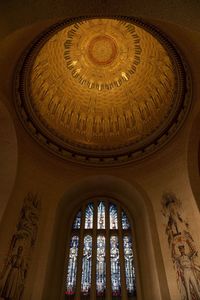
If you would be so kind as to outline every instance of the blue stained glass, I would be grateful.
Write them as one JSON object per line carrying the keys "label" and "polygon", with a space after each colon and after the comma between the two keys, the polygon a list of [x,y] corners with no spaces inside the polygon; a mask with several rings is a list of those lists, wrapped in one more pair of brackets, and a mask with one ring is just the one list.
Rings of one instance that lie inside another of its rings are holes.
{"label": "blue stained glass", "polygon": [[130,224],[127,216],[125,212],[122,210],[122,229],[124,229],[125,230],[130,228]]}
{"label": "blue stained glass", "polygon": [[77,265],[78,247],[79,242],[79,238],[78,236],[74,236],[71,238],[70,247],[69,260],[68,265],[67,280],[66,285],[66,289],[65,294],[68,295],[73,295],[75,292],[76,281]]}
{"label": "blue stained glass", "polygon": [[106,284],[106,270],[105,251],[105,237],[103,236],[98,236],[97,239],[97,253],[96,272],[96,282],[97,296],[102,296],[105,294]]}
{"label": "blue stained glass", "polygon": [[84,237],[84,246],[83,253],[82,266],[82,270],[81,287],[81,291],[83,295],[88,295],[90,294],[91,280],[91,275],[92,257],[92,237],[88,235]]}
{"label": "blue stained glass", "polygon": [[100,202],[98,206],[98,215],[97,228],[100,229],[105,229],[105,204],[102,202]]}
{"label": "blue stained glass", "polygon": [[117,210],[117,206],[114,204],[110,204],[109,209],[109,213],[110,225],[110,229],[118,229],[118,223]]}
{"label": "blue stained glass", "polygon": [[110,241],[110,254],[111,272],[111,280],[112,292],[112,296],[117,297],[121,295],[121,288],[120,271],[119,252],[119,246],[118,237],[116,236],[111,236]]}
{"label": "blue stained glass", "polygon": [[85,229],[92,229],[93,227],[93,214],[94,208],[93,203],[89,203],[86,208],[85,213]]}
{"label": "blue stained glass", "polygon": [[134,295],[136,290],[135,280],[135,276],[134,259],[133,254],[131,237],[129,236],[124,236],[123,240],[124,248],[125,267],[126,279],[126,283],[128,294],[129,295]]}
{"label": "blue stained glass", "polygon": [[73,229],[80,229],[81,221],[81,209],[77,214],[74,220],[73,227]]}

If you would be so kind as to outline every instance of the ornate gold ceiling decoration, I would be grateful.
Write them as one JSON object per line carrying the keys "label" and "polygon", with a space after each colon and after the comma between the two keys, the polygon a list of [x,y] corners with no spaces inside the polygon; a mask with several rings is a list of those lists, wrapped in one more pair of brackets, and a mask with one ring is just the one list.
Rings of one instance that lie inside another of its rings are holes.
{"label": "ornate gold ceiling decoration", "polygon": [[[128,81],[136,71],[137,67],[144,58],[144,51],[141,56],[142,49],[140,44],[144,44],[141,42],[142,34],[144,37],[144,30],[124,21],[109,19],[94,19],[83,22],[77,23],[64,30],[59,33],[59,39],[61,38],[65,47],[64,56],[67,69],[70,70],[71,76],[77,79],[80,84],[85,86],[90,89],[97,89],[98,91],[115,89]],[[150,35],[146,37],[152,42],[151,49],[156,45],[154,39]]]}
{"label": "ornate gold ceiling decoration", "polygon": [[154,28],[143,23],[137,19],[121,17],[109,18],[79,18],[75,20],[67,20],[54,26],[35,41],[21,60],[16,78],[17,98],[16,106],[24,125],[39,142],[59,156],[95,164],[121,163],[140,158],[155,150],[175,132],[184,118],[189,107],[189,101],[186,95],[186,86],[190,82],[185,77],[184,66],[174,47]]}

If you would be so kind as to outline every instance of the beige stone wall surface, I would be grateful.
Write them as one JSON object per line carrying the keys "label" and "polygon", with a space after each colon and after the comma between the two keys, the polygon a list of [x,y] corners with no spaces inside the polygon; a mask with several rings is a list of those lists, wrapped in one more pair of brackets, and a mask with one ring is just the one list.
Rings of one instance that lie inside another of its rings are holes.
{"label": "beige stone wall surface", "polygon": [[[6,108],[13,121],[16,134],[15,139],[14,129],[5,132],[10,138],[13,151],[5,150],[10,158],[3,156],[5,170],[11,170],[12,176],[8,174],[9,180],[3,181],[5,174],[0,171],[1,207],[7,205],[0,227],[0,268],[2,268],[7,255],[12,236],[15,231],[24,198],[28,192],[37,193],[41,199],[42,203],[37,240],[33,249],[23,300],[39,300],[62,299],[62,291],[65,254],[65,246],[69,239],[70,224],[72,216],[84,200],[95,195],[113,197],[122,202],[134,219],[137,256],[138,288],[138,299],[182,300],[176,282],[176,272],[173,265],[165,231],[165,220],[163,216],[161,202],[163,192],[173,192],[182,201],[182,213],[187,220],[198,251],[200,252],[200,220],[199,216],[200,198],[200,187],[198,163],[199,130],[200,96],[199,74],[200,66],[200,46],[199,19],[200,9],[198,1],[127,1],[63,1],[27,1],[2,1],[0,5],[0,34],[2,38],[0,42],[0,100]],[[56,157],[44,149],[33,140],[24,129],[19,120],[14,107],[13,94],[13,76],[18,59],[24,50],[37,35],[50,25],[59,20],[71,16],[97,14],[102,12],[108,14],[132,15],[146,19],[156,25],[163,31],[176,43],[189,66],[193,84],[192,103],[189,115],[183,125],[172,140],[160,150],[150,157],[136,163],[118,167],[91,167],[64,161]],[[0,135],[2,146],[6,142],[1,129]],[[1,118],[1,126],[13,126],[5,123]]]}

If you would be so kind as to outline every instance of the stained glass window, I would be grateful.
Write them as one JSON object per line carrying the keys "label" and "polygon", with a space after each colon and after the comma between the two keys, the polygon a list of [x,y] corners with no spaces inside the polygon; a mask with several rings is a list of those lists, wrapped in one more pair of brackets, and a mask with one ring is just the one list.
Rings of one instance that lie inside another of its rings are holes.
{"label": "stained glass window", "polygon": [[85,229],[92,229],[93,227],[93,212],[94,208],[93,203],[89,203],[86,208],[85,213]]}
{"label": "stained glass window", "polygon": [[110,255],[111,273],[111,277],[112,291],[112,295],[115,296],[120,296],[121,294],[120,274],[120,270],[119,253],[119,248],[118,237],[116,236],[111,236],[110,241]]}
{"label": "stained glass window", "polygon": [[130,296],[136,295],[135,294],[136,289],[135,284],[135,273],[134,262],[134,258],[133,254],[131,237],[129,236],[124,236],[123,239],[124,253],[125,265],[126,283],[128,294]]}
{"label": "stained glass window", "polygon": [[74,229],[80,229],[81,219],[81,209],[77,214],[74,221],[73,226]]}
{"label": "stained glass window", "polygon": [[110,203],[109,210],[110,225],[110,229],[118,229],[118,223],[117,210],[117,206],[114,204]]}
{"label": "stained glass window", "polygon": [[81,288],[81,292],[84,294],[82,295],[87,295],[90,293],[91,281],[91,275],[92,257],[92,237],[88,235],[84,237],[84,241],[83,258],[82,261],[82,271]]}
{"label": "stained glass window", "polygon": [[78,248],[79,244],[79,237],[77,236],[73,236],[71,239],[70,245],[69,258],[67,275],[67,279],[66,292],[64,292],[68,295],[73,295],[75,292],[76,281],[77,265]]}
{"label": "stained glass window", "polygon": [[106,259],[105,253],[106,249],[105,248],[105,237],[103,236],[98,236],[97,239],[97,251],[96,270],[96,285],[97,295],[100,296],[101,296],[105,294],[106,284],[106,264],[105,257]]}
{"label": "stained glass window", "polygon": [[104,199],[96,199],[89,202],[78,211],[72,223],[72,230],[67,259],[65,294],[65,300],[69,299],[73,300],[78,299],[94,299],[102,300],[107,298],[117,300],[122,299],[132,299],[136,300],[136,277],[134,263],[133,246],[132,231],[131,224],[124,209],[117,202]]}
{"label": "stained glass window", "polygon": [[122,229],[124,229],[125,230],[130,228],[130,224],[128,220],[128,218],[125,212],[124,211],[123,209],[122,212]]}
{"label": "stained glass window", "polygon": [[98,206],[98,217],[97,228],[100,229],[105,229],[105,204],[102,202],[100,202]]}

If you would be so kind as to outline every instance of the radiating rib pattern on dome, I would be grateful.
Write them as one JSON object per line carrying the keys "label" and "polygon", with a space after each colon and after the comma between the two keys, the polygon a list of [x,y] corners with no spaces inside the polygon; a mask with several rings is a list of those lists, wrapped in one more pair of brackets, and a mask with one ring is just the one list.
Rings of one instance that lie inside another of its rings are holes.
{"label": "radiating rib pattern on dome", "polygon": [[163,124],[170,113],[174,98],[176,80],[172,63],[165,49],[150,33],[139,27],[121,20],[105,19],[93,19],[76,23],[61,30],[50,38],[40,50],[34,62],[31,73],[31,84],[30,88],[31,102],[36,114],[40,117],[41,122],[60,138],[73,144],[79,144],[83,147],[89,147],[93,149],[110,149],[132,144],[140,141],[152,133]]}
{"label": "radiating rib pattern on dome", "polygon": [[16,108],[26,130],[43,146],[60,157],[78,162],[97,165],[121,164],[142,158],[157,150],[172,137],[183,122],[189,110],[191,99],[191,85],[190,74],[177,49],[154,27],[134,18],[118,16],[114,18],[110,17],[81,17],[64,21],[54,25],[34,41],[20,60],[16,74],[15,82]]}

